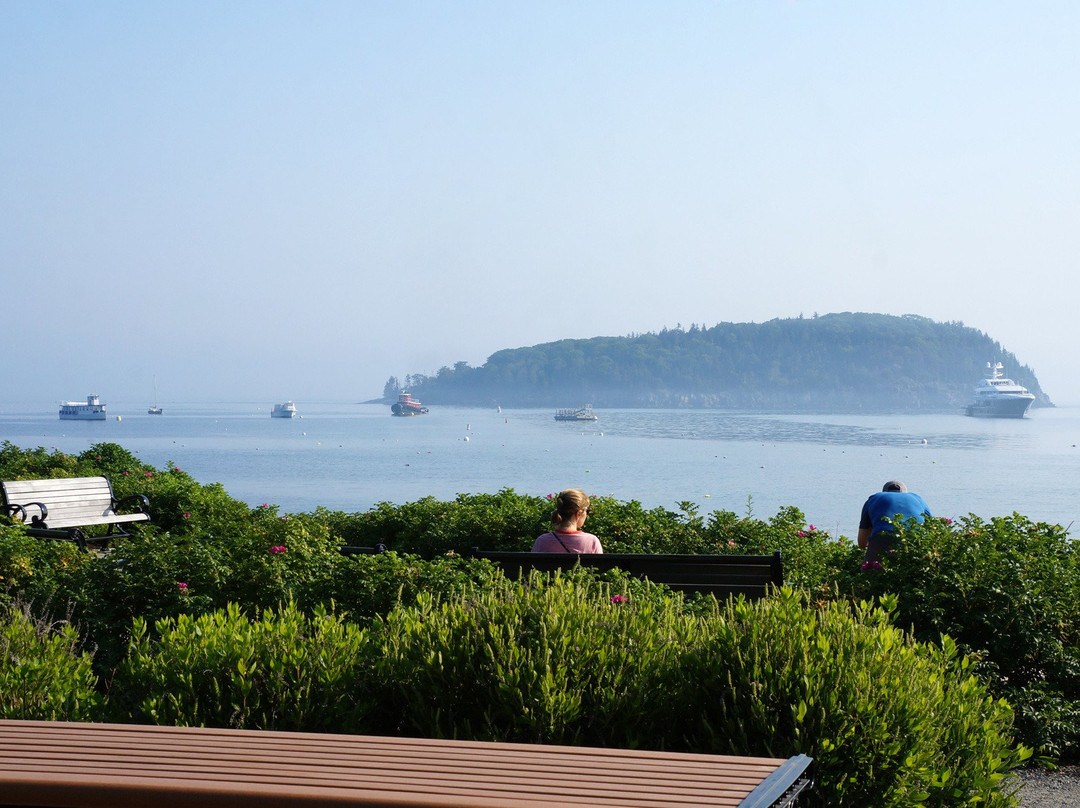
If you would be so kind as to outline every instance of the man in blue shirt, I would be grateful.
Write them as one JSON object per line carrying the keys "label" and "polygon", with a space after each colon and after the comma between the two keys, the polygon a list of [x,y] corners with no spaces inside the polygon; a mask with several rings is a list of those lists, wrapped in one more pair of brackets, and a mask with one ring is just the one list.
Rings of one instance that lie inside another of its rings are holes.
{"label": "man in blue shirt", "polygon": [[909,492],[905,484],[897,479],[885,483],[881,492],[870,495],[862,509],[858,535],[858,547],[866,549],[865,561],[875,561],[892,546],[896,539],[895,529],[885,520],[897,517],[912,517],[920,524],[931,514],[929,508],[920,496]]}

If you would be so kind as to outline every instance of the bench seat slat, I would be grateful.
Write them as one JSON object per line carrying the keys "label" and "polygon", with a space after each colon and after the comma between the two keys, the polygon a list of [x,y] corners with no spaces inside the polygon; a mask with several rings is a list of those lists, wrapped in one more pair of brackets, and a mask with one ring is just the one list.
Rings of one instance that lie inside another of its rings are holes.
{"label": "bench seat slat", "polygon": [[602,571],[618,568],[634,576],[644,578],[679,591],[709,593],[721,598],[741,594],[755,599],[767,595],[770,589],[783,583],[782,563],[778,552],[772,556],[645,554],[580,554],[485,551],[474,548],[472,556],[488,559],[498,564],[509,577],[519,577],[531,569],[546,572],[569,569],[578,564]]}
{"label": "bench seat slat", "polygon": [[130,523],[150,520],[149,515],[141,513],[131,514],[115,514],[91,518],[54,518],[51,511],[47,523],[50,528],[63,528],[85,526]]}
{"label": "bench seat slat", "polygon": [[0,720],[0,805],[45,805],[73,808],[151,804],[156,808],[186,805],[299,807],[356,805],[500,808],[552,806],[621,805],[630,808],[689,808],[701,805],[738,807],[794,759],[753,758],[574,747],[235,730]]}

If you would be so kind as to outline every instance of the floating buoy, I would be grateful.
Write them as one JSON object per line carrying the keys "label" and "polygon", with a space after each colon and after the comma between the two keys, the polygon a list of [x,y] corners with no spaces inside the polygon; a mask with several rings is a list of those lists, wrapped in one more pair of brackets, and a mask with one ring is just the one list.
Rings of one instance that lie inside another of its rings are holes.
{"label": "floating buoy", "polygon": [[116,421],[118,421],[118,422],[122,420],[122,416],[118,415],[116,417]]}

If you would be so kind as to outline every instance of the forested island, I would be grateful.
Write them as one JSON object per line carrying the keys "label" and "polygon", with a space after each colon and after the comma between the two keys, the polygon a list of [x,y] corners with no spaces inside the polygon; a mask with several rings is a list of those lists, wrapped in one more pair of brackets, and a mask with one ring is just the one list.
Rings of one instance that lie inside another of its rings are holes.
{"label": "forested island", "polygon": [[709,328],[694,325],[628,336],[573,339],[497,351],[479,368],[460,361],[431,375],[409,374],[402,380],[391,376],[384,388],[383,401],[391,402],[405,388],[428,404],[519,407],[565,407],[591,402],[595,407],[764,409],[774,411],[884,412],[956,410],[969,402],[972,387],[985,375],[988,362],[1002,362],[1006,374],[1036,395],[1035,406],[1053,406],[1031,369],[987,334],[957,322],[942,323],[916,315],[899,316],[867,313],[836,313],[752,323],[721,323]]}

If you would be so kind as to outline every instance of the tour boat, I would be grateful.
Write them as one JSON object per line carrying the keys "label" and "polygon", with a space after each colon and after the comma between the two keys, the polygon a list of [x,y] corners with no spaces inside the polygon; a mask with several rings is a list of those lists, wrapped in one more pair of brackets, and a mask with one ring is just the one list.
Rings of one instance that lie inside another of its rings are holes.
{"label": "tour boat", "polygon": [[391,407],[392,415],[397,416],[412,416],[426,413],[430,410],[404,390],[399,393],[398,400]]}
{"label": "tour boat", "polygon": [[271,417],[278,418],[293,418],[297,413],[297,409],[295,405],[292,401],[287,401],[287,402],[273,405],[271,413]]}
{"label": "tour boat", "polygon": [[85,403],[77,401],[60,402],[59,416],[60,420],[106,420],[106,405],[102,403],[97,395],[88,395]]}
{"label": "tour boat", "polygon": [[597,421],[598,417],[593,412],[591,404],[580,408],[558,409],[554,417],[556,421]]}
{"label": "tour boat", "polygon": [[973,402],[966,407],[966,415],[976,417],[1011,418],[1023,418],[1035,399],[1034,395],[1023,386],[1003,376],[1003,365],[999,362],[993,365],[987,362],[988,377],[982,380],[974,389]]}

